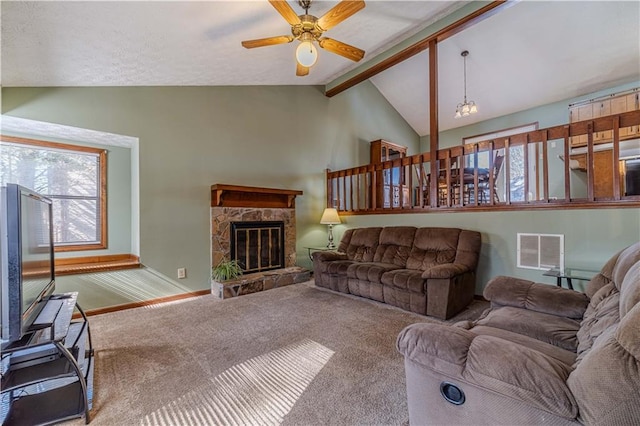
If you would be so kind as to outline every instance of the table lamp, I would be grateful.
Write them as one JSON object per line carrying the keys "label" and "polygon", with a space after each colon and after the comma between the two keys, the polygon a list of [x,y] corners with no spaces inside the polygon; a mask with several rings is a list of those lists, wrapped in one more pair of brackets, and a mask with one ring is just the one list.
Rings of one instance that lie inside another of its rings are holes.
{"label": "table lamp", "polygon": [[328,225],[328,242],[327,249],[335,249],[335,245],[333,239],[332,228],[334,224],[340,224],[341,222],[337,210],[334,208],[326,208],[323,213],[321,219],[320,224],[324,224]]}

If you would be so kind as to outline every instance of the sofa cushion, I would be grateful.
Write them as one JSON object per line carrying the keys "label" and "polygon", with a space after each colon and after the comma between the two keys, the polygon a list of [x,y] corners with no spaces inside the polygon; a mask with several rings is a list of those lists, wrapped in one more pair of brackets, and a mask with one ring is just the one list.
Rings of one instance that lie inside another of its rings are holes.
{"label": "sofa cushion", "polygon": [[[615,338],[624,349],[634,358],[638,368],[638,372],[640,375],[640,303],[637,303],[622,319],[616,333]],[[639,379],[636,383],[640,383]]]}
{"label": "sofa cushion", "polygon": [[405,290],[416,293],[425,294],[425,279],[421,276],[423,272],[409,269],[398,269],[390,271],[384,273],[381,278],[382,284],[388,286]]}
{"label": "sofa cushion", "polygon": [[[378,227],[372,228],[359,228],[347,231],[346,234],[341,241],[339,248],[340,251],[346,253],[348,259],[359,262],[371,262],[378,246],[379,238],[382,228]],[[347,237],[349,241],[342,241]]]}
{"label": "sofa cushion", "polygon": [[[569,419],[574,419],[577,413],[576,402],[567,385],[566,381],[572,370],[570,366],[540,352],[519,344],[488,336],[477,336],[469,347],[465,369],[463,376],[472,382],[477,384],[488,391],[510,396],[516,400],[525,401],[529,404],[542,410]],[[484,409],[502,410],[506,408],[499,406],[489,406]],[[552,416],[548,424],[557,423]],[[544,419],[540,419],[539,424],[546,423]],[[519,362],[510,362],[515,359]],[[450,423],[455,425],[455,420]]]}
{"label": "sofa cushion", "polygon": [[620,317],[623,318],[634,306],[640,302],[640,261],[639,261],[629,269],[623,280],[620,291]]}
{"label": "sofa cushion", "polygon": [[576,334],[579,328],[580,323],[576,320],[564,317],[512,307],[506,306],[492,309],[487,316],[477,322],[477,325],[481,325],[498,328],[525,335],[530,337],[562,348],[570,351],[575,352],[577,347],[577,343]]}
{"label": "sofa cushion", "polygon": [[381,283],[381,277],[384,273],[395,269],[399,269],[398,265],[386,263],[354,263],[347,268],[347,274],[348,278],[357,279],[374,283]]}
{"label": "sofa cushion", "polygon": [[587,308],[579,330],[577,334],[578,343],[576,364],[579,363],[587,352],[592,347],[595,340],[609,328],[617,325],[620,319],[619,312],[620,294],[612,282],[597,291]]}
{"label": "sofa cushion", "polygon": [[407,269],[426,270],[437,265],[454,262],[456,258],[456,253],[458,249],[458,241],[461,230],[454,228],[421,228],[416,231],[411,251],[406,263]]}
{"label": "sofa cushion", "polygon": [[470,329],[471,332],[477,335],[491,336],[500,338],[531,348],[564,363],[568,366],[572,365],[576,358],[576,354],[572,352],[542,341],[520,334],[498,328],[483,326],[475,326]]}
{"label": "sofa cushion", "polygon": [[583,293],[550,285],[535,283],[531,281],[513,277],[497,276],[490,281],[485,288],[483,294],[486,299],[491,301],[492,306],[510,306],[538,312],[582,320],[589,302],[588,297]]}
{"label": "sofa cushion", "polygon": [[594,294],[586,311],[580,329],[577,334],[579,344],[577,349],[578,355],[576,366],[592,347],[595,340],[610,328],[616,327],[619,322],[634,306],[640,302],[640,261],[629,268],[619,287],[621,292],[613,281],[602,287]]}
{"label": "sofa cushion", "polygon": [[354,261],[348,260],[338,260],[334,261],[328,262],[324,264],[324,272],[331,274],[346,275],[346,270],[347,272],[348,267],[354,263]]}
{"label": "sofa cushion", "polygon": [[640,241],[622,251],[617,260],[613,269],[611,279],[619,290],[621,289],[623,281],[628,274],[630,268],[640,260]]}
{"label": "sofa cushion", "polygon": [[467,230],[461,230],[458,240],[455,262],[453,263],[466,266],[470,270],[475,271],[478,263],[480,250],[482,245],[480,232]]}
{"label": "sofa cushion", "polygon": [[583,360],[571,374],[567,382],[579,405],[580,419],[584,424],[629,424],[636,424],[640,416],[640,394],[638,388],[640,381],[640,304],[636,304],[622,319],[617,327],[611,327],[596,339],[591,350],[585,355]]}
{"label": "sofa cushion", "polygon": [[414,239],[414,235],[416,231],[416,227],[385,227],[380,234],[379,244],[376,251],[373,261],[384,263],[393,264],[403,268],[405,267]]}

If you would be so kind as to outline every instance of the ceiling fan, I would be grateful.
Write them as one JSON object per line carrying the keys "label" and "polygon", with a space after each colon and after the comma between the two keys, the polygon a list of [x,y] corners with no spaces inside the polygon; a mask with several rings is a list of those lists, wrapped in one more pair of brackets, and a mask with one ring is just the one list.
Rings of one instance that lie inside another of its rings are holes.
{"label": "ceiling fan", "polygon": [[289,43],[296,39],[301,42],[296,50],[296,76],[304,76],[309,74],[309,68],[314,65],[317,59],[317,50],[312,42],[316,42],[323,49],[357,62],[363,58],[365,51],[342,42],[326,37],[322,37],[323,33],[354,14],[365,7],[364,0],[343,0],[319,18],[308,14],[308,10],[313,0],[298,0],[299,5],[305,9],[305,13],[298,16],[288,3],[284,0],[268,0],[271,4],[291,26],[292,35],[285,35],[260,39],[243,41],[242,46],[248,49],[279,44]]}

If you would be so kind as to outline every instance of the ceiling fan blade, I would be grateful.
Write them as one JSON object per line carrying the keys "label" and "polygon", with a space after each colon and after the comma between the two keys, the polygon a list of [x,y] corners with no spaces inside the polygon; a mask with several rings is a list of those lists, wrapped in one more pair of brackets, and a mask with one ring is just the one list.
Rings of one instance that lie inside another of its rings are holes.
{"label": "ceiling fan blade", "polygon": [[286,36],[282,35],[284,36],[279,36],[260,39],[242,41],[242,46],[248,49],[259,47],[274,45],[288,43],[292,42],[295,38],[292,36]]}
{"label": "ceiling fan blade", "polygon": [[296,13],[291,7],[285,0],[268,0],[271,4],[283,17],[291,26],[297,25],[302,23],[299,17]]}
{"label": "ceiling fan blade", "polygon": [[339,41],[329,38],[324,37],[317,40],[320,47],[328,51],[339,55],[356,62],[360,61],[364,57],[365,51],[355,47]]}
{"label": "ceiling fan blade", "polygon": [[323,31],[325,31],[331,28],[354,14],[365,7],[365,2],[362,0],[343,0],[318,19],[317,24]]}
{"label": "ceiling fan blade", "polygon": [[296,75],[299,76],[305,76],[309,74],[309,68],[304,66],[300,64],[296,61]]}

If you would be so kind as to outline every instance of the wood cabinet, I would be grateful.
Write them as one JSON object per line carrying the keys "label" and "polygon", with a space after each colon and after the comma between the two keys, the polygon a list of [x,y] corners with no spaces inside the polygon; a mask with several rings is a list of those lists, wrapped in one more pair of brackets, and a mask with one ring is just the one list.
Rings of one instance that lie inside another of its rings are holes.
{"label": "wood cabinet", "polygon": [[[587,104],[570,108],[570,123],[592,119],[593,117],[593,107],[591,103]],[[571,142],[571,146],[574,147],[583,146],[587,145],[587,135],[581,135],[577,136],[573,136]]]}
{"label": "wood cabinet", "polygon": [[[640,94],[637,89],[630,93],[609,96],[605,98],[597,99],[591,101],[570,106],[569,111],[570,116],[569,119],[570,123],[592,119],[596,118],[640,109]],[[640,137],[640,125],[620,129],[620,140]],[[593,138],[594,144],[611,142],[613,138],[612,130],[594,133]],[[571,137],[571,146],[576,147],[587,146],[587,135],[580,135]]]}
{"label": "wood cabinet", "polygon": [[619,173],[618,166],[614,170],[613,159],[613,154],[612,150],[605,150],[605,151],[594,152],[594,196],[597,198],[610,198],[614,196],[613,185],[613,176],[614,172]]}
{"label": "wood cabinet", "polygon": [[[594,196],[597,198],[611,198],[614,196],[613,179],[614,173],[620,173],[620,182],[624,182],[624,175],[621,170],[621,164],[615,167],[613,161],[613,151],[611,149],[594,152]],[[579,154],[577,155],[572,155],[570,159],[577,161],[576,169],[582,172],[586,172],[587,168],[587,154]],[[619,195],[624,196],[623,184]]]}
{"label": "wood cabinet", "polygon": [[[611,114],[618,114],[629,111],[638,110],[640,109],[640,93],[636,92],[622,96],[615,97],[611,99]],[[640,137],[640,126],[630,126],[632,127],[620,128],[620,139],[626,139]]]}
{"label": "wood cabinet", "polygon": [[[403,167],[393,167],[376,172],[376,187],[371,189],[375,192],[375,196],[377,207],[406,207],[410,205],[410,190],[406,185],[405,172]],[[388,161],[406,157],[407,153],[407,147],[401,146],[381,139],[370,142],[370,164],[379,164]]]}

